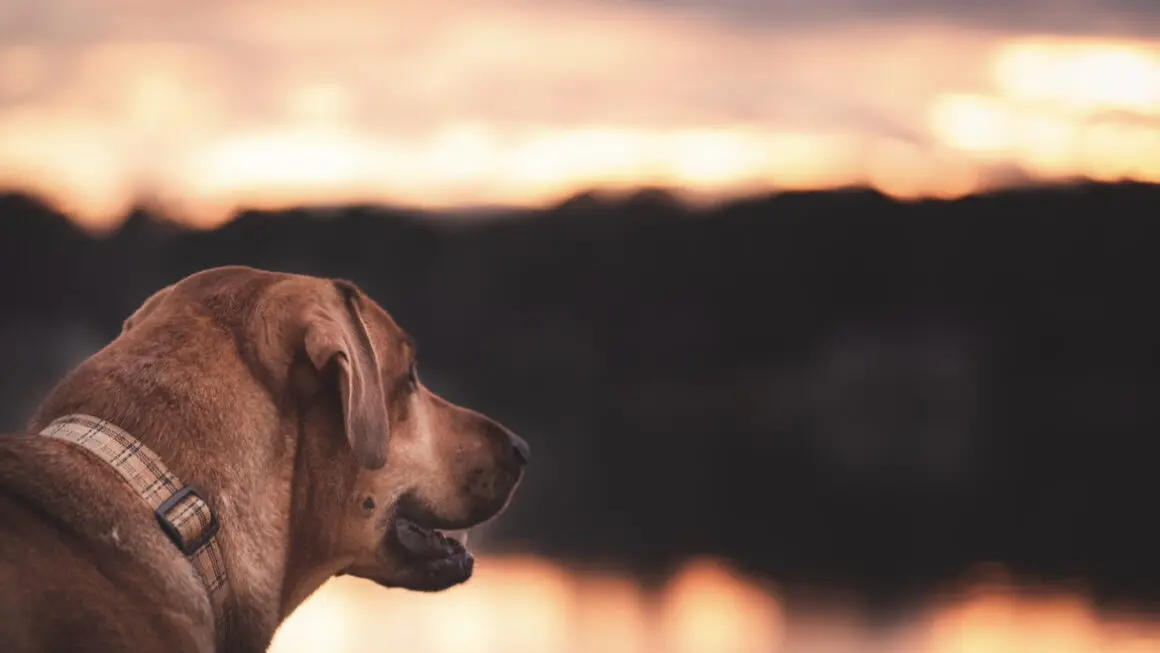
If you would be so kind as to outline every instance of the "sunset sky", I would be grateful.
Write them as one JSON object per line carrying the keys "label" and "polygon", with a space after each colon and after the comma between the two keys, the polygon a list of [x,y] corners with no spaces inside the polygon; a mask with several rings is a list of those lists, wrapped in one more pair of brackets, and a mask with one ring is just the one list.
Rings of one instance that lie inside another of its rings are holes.
{"label": "sunset sky", "polygon": [[270,0],[0,0],[0,186],[40,191],[93,228],[112,224],[138,196],[148,196],[192,221],[213,225],[239,204],[274,206],[303,202],[388,201],[432,207],[549,202],[592,186],[679,185],[707,198],[758,190],[867,183],[899,197],[952,196],[1020,180],[1085,177],[1160,181],[1160,4],[1150,0],[819,0],[429,0],[424,3]]}

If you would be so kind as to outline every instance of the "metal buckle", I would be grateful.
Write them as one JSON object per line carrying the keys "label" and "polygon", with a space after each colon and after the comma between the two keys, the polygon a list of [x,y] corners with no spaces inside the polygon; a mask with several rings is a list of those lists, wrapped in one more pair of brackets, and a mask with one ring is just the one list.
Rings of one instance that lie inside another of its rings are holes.
{"label": "metal buckle", "polygon": [[[176,492],[156,509],[155,514],[160,525],[166,534],[185,555],[191,556],[203,547],[219,531],[219,524],[216,517],[205,500],[192,485],[187,485]],[[186,543],[178,527],[168,520],[167,514],[182,500],[188,496],[192,496],[202,501],[210,515],[210,523],[198,538],[191,542]]]}

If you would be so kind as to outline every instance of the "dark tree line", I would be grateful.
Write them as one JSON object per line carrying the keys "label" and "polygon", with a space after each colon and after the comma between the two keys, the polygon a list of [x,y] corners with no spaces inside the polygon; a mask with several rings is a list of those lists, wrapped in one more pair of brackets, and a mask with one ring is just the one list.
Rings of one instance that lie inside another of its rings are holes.
{"label": "dark tree line", "polygon": [[786,194],[738,201],[711,211],[694,211],[658,191],[612,201],[590,193],[541,211],[468,219],[376,207],[245,213],[217,232],[186,232],[140,210],[113,236],[93,240],[35,200],[14,193],[0,198],[0,428],[18,429],[37,400],[68,367],[116,335],[122,319],[152,291],[200,268],[231,263],[350,278],[383,303],[420,342],[423,376],[437,391],[492,414],[525,435],[536,449],[536,464],[509,515],[489,531],[490,545],[659,572],[689,553],[718,553],[788,583],[829,583],[887,598],[930,588],[985,560],[1003,561],[1030,578],[1080,579],[1102,593],[1147,601],[1160,595],[1160,537],[1153,525],[1160,409],[1156,297],[1160,186],[1092,185],[1013,191],[950,202],[898,203],[870,191]]}

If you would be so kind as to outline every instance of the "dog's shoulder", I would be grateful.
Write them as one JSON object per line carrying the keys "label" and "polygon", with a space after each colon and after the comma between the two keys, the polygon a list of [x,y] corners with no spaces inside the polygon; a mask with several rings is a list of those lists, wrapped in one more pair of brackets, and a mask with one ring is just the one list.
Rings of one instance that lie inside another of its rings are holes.
{"label": "dog's shoulder", "polygon": [[210,643],[194,640],[193,617],[159,607],[173,604],[174,580],[158,572],[152,545],[145,540],[142,519],[132,511],[134,507],[94,469],[77,475],[77,469],[100,464],[45,438],[20,434],[0,436],[0,637],[6,652],[57,650],[152,650],[203,651]]}

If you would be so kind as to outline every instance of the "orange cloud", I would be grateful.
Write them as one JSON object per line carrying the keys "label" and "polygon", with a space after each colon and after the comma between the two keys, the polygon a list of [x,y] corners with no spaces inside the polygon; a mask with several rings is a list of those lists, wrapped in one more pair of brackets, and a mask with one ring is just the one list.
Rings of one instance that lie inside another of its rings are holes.
{"label": "orange cloud", "polygon": [[80,18],[43,9],[66,1],[54,0],[38,9],[24,40],[0,45],[0,184],[45,192],[92,228],[107,227],[142,193],[169,202],[194,224],[216,225],[241,203],[268,206],[315,202],[392,201],[435,207],[487,203],[538,204],[591,186],[676,185],[706,197],[776,188],[813,188],[868,183],[899,197],[952,197],[984,187],[992,166],[1017,166],[1046,179],[1077,175],[1160,180],[1156,150],[1160,101],[1160,55],[1152,44],[1117,40],[1018,38],[929,23],[898,22],[782,30],[771,24],[725,23],[693,10],[662,12],[640,5],[503,2],[480,5],[446,0],[419,6],[348,0],[339,3],[209,2],[193,12],[173,1],[109,0],[111,11]]}

